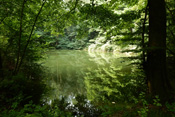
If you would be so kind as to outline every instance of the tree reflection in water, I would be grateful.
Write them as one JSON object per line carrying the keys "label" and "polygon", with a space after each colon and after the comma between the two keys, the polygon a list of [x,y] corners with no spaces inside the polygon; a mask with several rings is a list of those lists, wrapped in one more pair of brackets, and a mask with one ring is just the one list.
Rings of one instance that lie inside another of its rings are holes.
{"label": "tree reflection in water", "polygon": [[56,104],[60,106],[60,108],[66,111],[72,111],[75,115],[79,115],[96,116],[93,114],[100,114],[100,106],[103,106],[103,104],[112,103],[114,104],[120,102],[130,102],[134,101],[134,97],[139,94],[139,90],[138,84],[142,84],[142,77],[141,73],[138,80],[138,74],[135,74],[135,67],[130,65],[126,60],[119,56],[125,57],[125,55],[114,55],[110,53],[88,53],[85,51],[77,51],[63,50],[61,51],[54,51],[49,54],[45,64],[49,69],[49,77],[47,81],[48,85],[53,89],[47,98],[48,100],[52,100],[51,103],[52,106]]}

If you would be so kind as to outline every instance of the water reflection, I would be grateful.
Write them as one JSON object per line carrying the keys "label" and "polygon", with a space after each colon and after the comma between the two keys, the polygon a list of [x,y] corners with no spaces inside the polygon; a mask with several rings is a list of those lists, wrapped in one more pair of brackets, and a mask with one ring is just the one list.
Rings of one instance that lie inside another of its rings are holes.
{"label": "water reflection", "polygon": [[87,67],[91,68],[89,69],[94,69],[98,66],[95,63],[89,60],[89,57],[87,53],[82,51],[71,51],[64,50],[60,51],[53,51],[48,54],[48,58],[46,60],[45,66],[47,66],[49,68],[50,76],[48,81],[51,86],[55,89],[54,97],[52,98],[59,98],[60,94],[61,95],[65,97],[69,95],[82,94],[86,94],[86,89],[84,83],[84,76],[87,71]]}
{"label": "water reflection", "polygon": [[[111,53],[89,53],[85,51],[63,50],[53,51],[49,52],[48,57],[45,62],[45,66],[49,67],[49,77],[47,82],[49,86],[53,88],[53,92],[49,95],[48,100],[54,101],[55,100],[60,100],[64,99],[68,104],[66,108],[76,112],[77,113],[85,115],[85,113],[91,113],[89,116],[93,113],[101,112],[93,105],[99,105],[99,103],[103,101],[103,102],[108,101],[114,104],[118,100],[129,100],[130,93],[127,92],[130,90],[137,90],[133,89],[133,85],[136,81],[128,77],[127,78],[127,74],[131,74],[132,72],[131,68],[126,61],[118,56],[114,55]],[[125,89],[128,88],[128,90]]]}

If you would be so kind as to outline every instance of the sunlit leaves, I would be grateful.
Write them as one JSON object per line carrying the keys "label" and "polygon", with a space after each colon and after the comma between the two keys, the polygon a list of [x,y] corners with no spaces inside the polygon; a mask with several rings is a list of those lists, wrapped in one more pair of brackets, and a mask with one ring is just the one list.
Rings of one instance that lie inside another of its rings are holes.
{"label": "sunlit leaves", "polygon": [[124,4],[132,6],[132,5],[136,4],[139,0],[111,0],[112,3],[117,2],[124,3]]}

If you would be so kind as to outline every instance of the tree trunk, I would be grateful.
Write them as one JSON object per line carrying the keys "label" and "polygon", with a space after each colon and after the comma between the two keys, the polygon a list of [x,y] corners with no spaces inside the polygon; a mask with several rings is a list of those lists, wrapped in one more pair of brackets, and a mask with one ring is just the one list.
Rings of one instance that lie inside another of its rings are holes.
{"label": "tree trunk", "polygon": [[145,48],[145,35],[144,37],[145,31],[145,26],[147,19],[148,10],[148,6],[147,4],[145,11],[145,16],[143,22],[142,35],[142,41],[141,42],[143,51],[142,52],[142,56],[143,68],[145,71],[146,67],[145,65],[146,61]]}
{"label": "tree trunk", "polygon": [[0,81],[3,77],[3,70],[2,61],[1,50],[0,51]]}
{"label": "tree trunk", "polygon": [[149,46],[147,58],[147,70],[148,84],[149,92],[150,92],[152,96],[159,95],[160,99],[163,101],[167,100],[169,88],[169,84],[166,72],[166,18],[165,1],[163,0],[148,0],[149,10]]}

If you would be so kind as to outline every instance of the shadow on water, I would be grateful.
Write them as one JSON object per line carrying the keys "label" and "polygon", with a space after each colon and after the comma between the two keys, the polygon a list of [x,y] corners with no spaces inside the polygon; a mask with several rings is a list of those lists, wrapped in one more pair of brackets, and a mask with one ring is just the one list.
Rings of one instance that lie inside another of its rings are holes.
{"label": "shadow on water", "polygon": [[120,101],[130,102],[134,99],[130,97],[138,94],[138,86],[134,85],[137,79],[134,79],[135,75],[133,73],[134,67],[128,66],[129,62],[128,62],[121,58],[110,53],[89,53],[85,51],[80,51],[61,50],[57,51],[53,51],[49,52],[48,57],[45,62],[44,66],[49,67],[47,72],[49,76],[47,80],[48,87],[52,89],[46,99],[48,104],[52,107],[56,105],[62,110],[71,112],[75,115],[79,116],[83,115],[84,116],[97,116],[101,114],[101,107],[105,104],[114,104]]}

